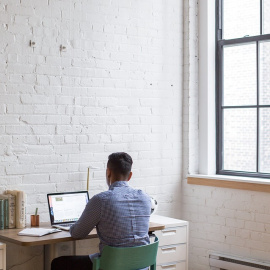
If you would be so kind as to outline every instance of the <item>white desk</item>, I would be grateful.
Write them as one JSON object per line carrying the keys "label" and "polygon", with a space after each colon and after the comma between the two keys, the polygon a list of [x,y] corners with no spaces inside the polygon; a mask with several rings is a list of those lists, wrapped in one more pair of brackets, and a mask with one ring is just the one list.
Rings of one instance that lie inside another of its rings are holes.
{"label": "white desk", "polygon": [[[188,222],[186,221],[175,219],[157,215],[152,215],[150,219],[150,226],[149,231],[154,232],[158,236],[160,241],[157,259],[157,270],[188,270]],[[71,247],[72,247],[71,253],[81,255],[85,249],[85,254],[89,254],[83,246],[88,247],[90,238],[92,243],[95,238],[97,243],[97,234],[95,229],[87,236],[86,240],[81,240],[77,241],[72,238],[69,233],[64,231],[57,233],[41,237],[35,237],[19,236],[16,234],[23,229],[7,229],[0,231],[0,240],[4,242],[16,244],[16,246],[33,247],[43,246],[44,270],[49,270],[51,261],[54,258],[59,255],[57,248],[65,242],[72,243]],[[44,227],[48,226],[48,222],[47,224],[41,224],[40,227]],[[25,267],[20,266],[20,269],[29,270]],[[42,266],[37,267],[36,269],[42,269]],[[76,247],[77,245],[77,252],[76,253]]]}
{"label": "white desk", "polygon": [[[19,236],[17,233],[23,229],[6,229],[4,230],[0,230],[0,240],[4,242],[9,242],[21,246],[29,247],[32,246],[44,246],[44,270],[50,270],[51,261],[55,256],[57,254],[56,249],[56,243],[68,242],[72,241],[74,247],[72,253],[76,254],[75,244],[77,242],[71,237],[69,232],[63,231],[56,233],[50,234],[45,236],[39,237]],[[150,222],[149,227],[149,232],[152,232],[164,229],[166,227],[162,224],[157,223],[153,222]],[[85,239],[95,239],[98,237],[97,234],[96,229],[93,229],[90,233]],[[49,227],[48,222],[44,224],[39,225],[44,228]],[[38,266],[37,269],[41,269]],[[29,269],[24,269],[27,270]]]}

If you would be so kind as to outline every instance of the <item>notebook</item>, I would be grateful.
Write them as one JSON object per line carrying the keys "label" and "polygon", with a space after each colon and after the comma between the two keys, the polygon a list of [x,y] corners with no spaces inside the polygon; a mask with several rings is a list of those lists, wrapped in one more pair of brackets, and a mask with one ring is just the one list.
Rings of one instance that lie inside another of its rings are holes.
{"label": "notebook", "polygon": [[49,211],[50,219],[52,227],[53,227],[68,231],[73,224],[79,219],[86,205],[89,200],[89,196],[87,191],[79,191],[77,192],[53,193],[47,194],[47,196]]}
{"label": "notebook", "polygon": [[23,230],[18,233],[18,235],[25,236],[36,236],[38,237],[53,233],[62,231],[58,229],[36,228],[27,228]]}

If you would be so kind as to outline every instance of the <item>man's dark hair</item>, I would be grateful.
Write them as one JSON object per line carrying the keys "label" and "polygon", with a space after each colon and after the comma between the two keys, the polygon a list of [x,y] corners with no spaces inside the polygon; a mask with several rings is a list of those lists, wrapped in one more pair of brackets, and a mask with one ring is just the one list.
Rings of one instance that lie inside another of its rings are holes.
{"label": "man's dark hair", "polygon": [[113,171],[116,176],[120,176],[120,175],[124,176],[128,176],[131,171],[132,166],[133,162],[131,156],[124,152],[118,152],[116,153],[111,153],[113,154],[109,155],[108,160],[107,167]]}

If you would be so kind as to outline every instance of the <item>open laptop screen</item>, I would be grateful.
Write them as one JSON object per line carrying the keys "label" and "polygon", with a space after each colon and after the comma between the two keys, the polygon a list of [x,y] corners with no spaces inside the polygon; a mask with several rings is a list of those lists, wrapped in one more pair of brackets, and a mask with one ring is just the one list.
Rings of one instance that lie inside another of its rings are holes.
{"label": "open laptop screen", "polygon": [[55,225],[60,224],[76,222],[81,215],[86,205],[89,200],[88,191],[81,191],[77,192],[55,193],[47,194],[49,212],[51,223],[51,225]]}

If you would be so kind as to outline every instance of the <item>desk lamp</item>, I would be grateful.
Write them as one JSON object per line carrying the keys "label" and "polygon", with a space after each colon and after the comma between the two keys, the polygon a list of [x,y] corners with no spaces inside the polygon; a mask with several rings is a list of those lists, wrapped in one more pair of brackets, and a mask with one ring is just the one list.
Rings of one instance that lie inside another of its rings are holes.
{"label": "desk lamp", "polygon": [[98,167],[90,166],[86,168],[88,169],[87,172],[87,190],[89,193],[89,183],[90,173],[90,169],[96,170],[100,168]]}

